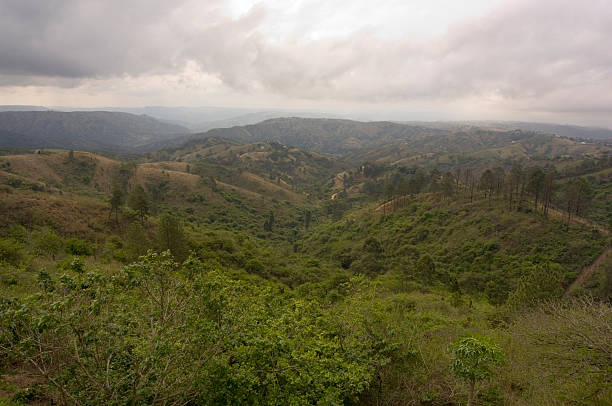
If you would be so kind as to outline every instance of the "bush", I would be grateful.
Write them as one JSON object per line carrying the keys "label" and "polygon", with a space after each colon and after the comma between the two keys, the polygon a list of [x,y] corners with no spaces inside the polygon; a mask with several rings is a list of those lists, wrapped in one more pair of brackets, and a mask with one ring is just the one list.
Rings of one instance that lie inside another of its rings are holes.
{"label": "bush", "polygon": [[0,262],[6,262],[15,265],[19,264],[23,258],[23,251],[24,245],[21,243],[11,238],[7,239],[0,239]]}
{"label": "bush", "polygon": [[188,260],[185,266],[203,271],[181,268],[168,253],[150,253],[112,277],[96,271],[63,274],[52,291],[46,290],[23,300],[0,300],[0,341],[9,359],[17,359],[45,371],[45,378],[78,404],[147,404],[161,398],[172,404],[341,404],[365,390],[374,378],[377,367],[386,363],[388,343],[381,337],[363,334],[369,330],[362,318],[351,320],[351,330],[342,331],[343,324],[335,322],[318,302],[294,298],[271,285],[260,286],[230,279],[217,271],[205,271],[195,259]]}
{"label": "bush", "polygon": [[92,255],[94,250],[92,246],[86,242],[82,240],[74,238],[66,239],[66,250],[69,254],[77,256],[88,256]]}
{"label": "bush", "polygon": [[43,229],[32,231],[32,240],[35,251],[39,254],[51,256],[54,260],[55,257],[60,251],[64,245],[63,239],[53,230],[49,228],[41,228]]}

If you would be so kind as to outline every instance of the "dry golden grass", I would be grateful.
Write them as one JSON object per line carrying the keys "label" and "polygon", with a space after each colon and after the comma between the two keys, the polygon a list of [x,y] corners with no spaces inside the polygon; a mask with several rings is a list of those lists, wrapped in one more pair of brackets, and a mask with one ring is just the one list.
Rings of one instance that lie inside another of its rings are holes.
{"label": "dry golden grass", "polygon": [[262,194],[255,192],[233,185],[222,182],[218,180],[216,182],[217,187],[226,190],[233,192],[236,192],[247,197],[259,199],[265,198]]}
{"label": "dry golden grass", "polygon": [[240,177],[256,184],[256,187],[262,188],[267,192],[271,193],[294,203],[298,203],[303,201],[303,197],[298,194],[286,189],[279,185],[270,182],[266,180],[259,176],[249,172],[243,172]]}
{"label": "dry golden grass", "polygon": [[[8,162],[10,165],[10,173],[32,181],[47,183],[62,183],[64,173],[71,171],[65,167],[69,151],[54,151],[43,154],[32,154],[10,155],[0,157],[0,162]],[[111,190],[114,176],[120,165],[120,162],[90,152],[74,151],[74,160],[89,160],[95,164],[94,175],[90,183],[97,185],[100,190],[107,192]]]}
{"label": "dry golden grass", "polygon": [[61,178],[53,167],[60,161],[62,160],[65,154],[55,153],[47,155],[30,154],[16,155],[9,155],[1,157],[0,161],[10,163],[11,172],[24,177],[43,182],[47,182],[51,181],[60,182]]}
{"label": "dry golden grass", "polygon": [[96,239],[109,232],[112,224],[108,219],[108,208],[106,204],[99,200],[66,194],[62,195],[20,190],[12,193],[2,193],[0,197],[2,208],[0,212],[0,224],[22,224],[28,226],[49,226],[61,231],[62,234],[91,240]]}
{"label": "dry golden grass", "polygon": [[137,166],[140,168],[148,168],[164,170],[170,170],[179,172],[183,172],[187,173],[187,167],[189,164],[185,162],[169,161],[163,161],[165,162],[160,162],[144,163]]}
{"label": "dry golden grass", "polygon": [[136,168],[134,176],[134,183],[143,186],[145,186],[147,182],[154,181],[168,180],[170,182],[180,184],[186,186],[190,189],[193,190],[197,188],[200,178],[198,175],[190,174],[185,172],[181,172],[173,170],[167,170],[156,167],[140,165]]}

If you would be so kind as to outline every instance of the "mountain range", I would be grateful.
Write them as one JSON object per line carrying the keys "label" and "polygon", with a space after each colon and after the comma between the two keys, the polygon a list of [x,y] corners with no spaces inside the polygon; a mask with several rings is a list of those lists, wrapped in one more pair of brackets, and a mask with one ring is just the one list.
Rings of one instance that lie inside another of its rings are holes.
{"label": "mountain range", "polygon": [[166,140],[190,132],[187,128],[175,124],[165,123],[148,116],[106,111],[88,112],[25,111],[7,111],[0,113],[0,146],[7,147],[53,148],[82,149],[80,150],[125,152],[133,151],[146,144],[157,141]]}

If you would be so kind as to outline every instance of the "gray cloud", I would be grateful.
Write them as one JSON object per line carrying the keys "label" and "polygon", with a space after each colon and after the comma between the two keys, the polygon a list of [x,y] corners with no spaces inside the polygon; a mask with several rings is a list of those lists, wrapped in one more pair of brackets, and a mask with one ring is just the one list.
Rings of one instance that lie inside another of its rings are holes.
{"label": "gray cloud", "polygon": [[340,38],[310,40],[296,35],[280,42],[269,40],[261,28],[271,13],[262,5],[240,17],[232,18],[224,14],[222,0],[205,2],[152,0],[123,1],[50,1],[0,0],[0,85],[35,85],[70,86],[94,78],[180,73],[187,63],[193,62],[205,73],[217,77],[228,87],[239,91],[271,93],[289,98],[355,101],[383,101],[440,102],[476,98],[512,109],[540,109],[550,111],[606,110],[612,104],[612,3],[604,0],[586,0],[579,4],[573,0],[506,1],[482,16],[454,25],[439,37],[382,39],[376,35],[375,28],[363,29]]}
{"label": "gray cloud", "polygon": [[174,25],[180,23],[172,18],[166,22],[181,5],[180,1],[169,2],[160,0],[132,0],[126,8],[126,2],[115,0],[98,1],[94,0],[1,0],[0,5],[0,72],[5,75],[64,77],[74,79],[127,74],[134,75],[177,68],[181,63],[177,46],[182,41]]}

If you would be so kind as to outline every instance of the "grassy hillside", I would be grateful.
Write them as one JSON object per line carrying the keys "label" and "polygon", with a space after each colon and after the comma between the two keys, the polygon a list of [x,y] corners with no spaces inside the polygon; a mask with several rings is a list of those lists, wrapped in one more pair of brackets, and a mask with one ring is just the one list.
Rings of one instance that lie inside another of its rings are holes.
{"label": "grassy hillside", "polygon": [[612,148],[590,144],[586,144],[557,136],[520,131],[505,132],[488,130],[474,129],[468,131],[455,132],[451,134],[417,138],[358,152],[345,158],[352,161],[368,161],[387,165],[410,166],[422,166],[444,170],[460,167],[482,168],[496,165],[506,167],[518,164],[533,166],[534,165],[556,164],[574,161],[581,158],[594,158],[609,155]]}
{"label": "grassy hillside", "polygon": [[[278,232],[287,237],[302,221],[302,208],[318,199],[320,194],[326,198],[330,195],[327,184],[337,171],[344,167],[340,162],[319,155],[277,145],[261,143],[247,146],[216,144],[212,147],[173,151],[169,161],[135,162],[122,162],[87,152],[48,151],[38,154],[5,155],[0,157],[0,181],[3,185],[4,200],[8,208],[18,205],[20,200],[30,202],[20,210],[7,210],[2,213],[8,224],[16,220],[36,224],[58,221],[83,216],[70,202],[87,199],[98,207],[88,220],[99,225],[88,227],[94,236],[103,223],[110,227],[108,203],[114,185],[120,186],[125,198],[138,186],[142,187],[151,203],[151,215],[170,211],[191,223],[208,224],[224,228],[249,230],[253,233],[261,232],[263,223],[270,212],[274,212]],[[62,216],[33,215],[44,212],[54,206],[61,207]],[[131,214],[129,210],[124,210],[125,222]],[[64,224],[67,230],[73,231],[69,224]]]}
{"label": "grassy hillside", "polygon": [[147,146],[148,149],[174,148],[179,149],[202,143],[207,139],[227,139],[245,144],[257,142],[274,142],[306,150],[335,155],[354,165],[367,161],[380,164],[409,166],[422,165],[442,169],[460,166],[511,165],[518,163],[532,165],[544,162],[565,162],[580,158],[595,158],[609,153],[612,147],[584,143],[563,137],[524,130],[504,130],[488,127],[466,126],[443,128],[432,126],[403,124],[387,122],[361,122],[346,120],[326,119],[283,118],[268,120],[252,125],[216,129],[203,133]]}
{"label": "grassy hillside", "polygon": [[386,216],[373,205],[352,211],[338,221],[322,224],[302,242],[301,249],[308,254],[333,261],[339,266],[356,272],[374,276],[391,272],[429,284],[440,283],[453,290],[484,296],[496,304],[505,302],[509,293],[517,287],[521,277],[542,263],[554,267],[558,265],[562,274],[561,286],[567,287],[581,269],[591,263],[602,251],[607,242],[607,237],[597,230],[575,224],[567,229],[560,219],[555,217],[548,218],[530,213],[510,212],[500,203],[489,206],[485,199],[471,203],[467,198],[444,199],[432,194],[424,194],[410,199],[402,208]]}
{"label": "grassy hillside", "polygon": [[[206,171],[205,166],[213,166],[229,168],[248,173],[242,177],[255,181],[259,180],[265,190],[273,192],[280,189],[288,189],[294,192],[322,197],[321,192],[326,190],[325,183],[338,173],[348,168],[347,164],[331,157],[286,146],[272,142],[258,142],[244,145],[225,139],[207,138],[203,140],[192,141],[179,148],[158,151],[148,155],[155,160],[169,160],[190,163],[195,170]],[[208,170],[210,176],[214,175]]]}
{"label": "grassy hillside", "polygon": [[[606,405],[612,394],[610,382],[612,268],[609,256],[594,260],[609,248],[609,163],[604,146],[592,146],[553,136],[474,130],[459,133],[409,134],[390,126],[390,145],[362,149],[387,123],[370,123],[352,139],[353,123],[318,120],[314,125],[285,120],[287,138],[324,124],[308,142],[353,153],[353,164],[322,154],[263,140],[246,144],[223,138],[196,139],[175,148],[159,150],[133,160],[121,160],[83,151],[45,150],[38,153],[9,153],[0,157],[0,404],[144,404],[447,405],[465,404],[473,384],[477,405]],[[474,354],[483,354],[480,377],[472,382],[460,370]],[[566,290],[584,268],[592,273],[578,286]]]}

